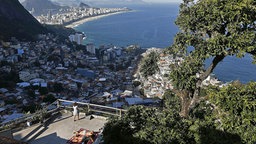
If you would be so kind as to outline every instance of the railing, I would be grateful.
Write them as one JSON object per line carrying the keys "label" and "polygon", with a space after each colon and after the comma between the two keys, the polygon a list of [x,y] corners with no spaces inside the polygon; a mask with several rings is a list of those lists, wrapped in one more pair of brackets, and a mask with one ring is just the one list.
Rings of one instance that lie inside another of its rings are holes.
{"label": "railing", "polygon": [[49,106],[56,105],[56,102],[53,103],[36,112],[32,114],[27,114],[22,117],[6,122],[0,124],[0,131],[7,129],[13,128],[13,126],[20,125],[18,124],[24,123],[28,121],[30,121],[34,119],[36,119],[41,122],[43,122],[45,120],[45,116],[54,114],[54,113],[59,111],[59,108],[57,106],[53,109],[48,109]]}
{"label": "railing", "polygon": [[[72,109],[72,108],[74,101],[71,101],[59,99],[58,100],[51,104],[45,107],[41,110],[36,112],[36,113],[26,115],[20,118],[15,119],[8,122],[2,123],[0,125],[0,131],[11,128],[16,125],[21,124],[19,123],[24,123],[34,118],[38,118],[41,120],[38,120],[42,122],[44,121],[46,117],[45,116],[53,115],[54,113],[58,112],[63,109]],[[116,116],[122,117],[122,115],[127,111],[125,110],[116,108],[105,106],[94,104],[80,102],[76,102],[79,104],[79,110],[81,110],[87,113],[93,112],[96,116],[99,113],[104,114],[104,116],[109,116],[107,115]],[[48,108],[51,106],[55,106],[54,108],[50,109]]]}
{"label": "railing", "polygon": [[[122,117],[122,116],[126,111],[127,110],[105,106],[94,104],[89,103],[77,102],[78,106],[79,104],[80,111],[81,109],[85,111],[85,113],[96,112],[96,113],[100,113],[108,115],[117,116]],[[73,105],[74,101],[71,101],[59,99],[57,101],[57,106],[60,108],[72,108],[72,103]]]}

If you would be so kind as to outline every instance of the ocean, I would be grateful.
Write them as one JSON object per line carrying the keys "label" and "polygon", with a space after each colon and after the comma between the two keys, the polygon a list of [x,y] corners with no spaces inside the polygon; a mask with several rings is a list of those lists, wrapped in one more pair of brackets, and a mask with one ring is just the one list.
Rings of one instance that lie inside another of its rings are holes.
{"label": "ocean", "polygon": [[[134,10],[131,12],[123,13],[106,17],[92,21],[87,22],[76,27],[75,28],[76,30],[84,32],[87,36],[87,38],[84,42],[84,44],[89,43],[93,43],[97,46],[108,44],[112,44],[117,46],[124,47],[133,44],[137,44],[144,48],[149,48],[154,47],[161,48],[165,48],[170,46],[176,33],[179,31],[177,26],[174,23],[179,11],[179,4],[172,3],[174,4],[162,4],[131,6],[127,6]],[[252,58],[250,55],[246,55],[245,57],[241,59],[234,57],[228,57],[223,60],[216,68],[213,72],[218,79],[224,82],[228,82],[238,80],[244,83],[251,81],[256,81],[256,65],[252,64]],[[210,60],[206,61],[206,65],[209,65]]]}

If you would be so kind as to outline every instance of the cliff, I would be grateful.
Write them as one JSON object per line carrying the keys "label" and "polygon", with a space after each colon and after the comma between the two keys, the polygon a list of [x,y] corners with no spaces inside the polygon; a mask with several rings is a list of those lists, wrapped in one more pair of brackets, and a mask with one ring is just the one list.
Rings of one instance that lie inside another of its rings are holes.
{"label": "cliff", "polygon": [[18,0],[0,0],[0,22],[1,20],[0,27],[0,39],[7,40],[12,37],[15,37],[20,40],[33,40],[35,39],[37,34],[43,33],[48,31],[47,30],[22,6]]}

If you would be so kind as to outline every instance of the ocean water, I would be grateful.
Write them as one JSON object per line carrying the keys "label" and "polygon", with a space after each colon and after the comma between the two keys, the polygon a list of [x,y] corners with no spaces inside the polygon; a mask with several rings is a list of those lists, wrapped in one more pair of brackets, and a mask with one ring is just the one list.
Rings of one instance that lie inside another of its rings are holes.
{"label": "ocean water", "polygon": [[[174,23],[179,11],[179,4],[173,4],[157,5],[155,4],[152,5],[128,6],[134,10],[131,12],[114,15],[106,17],[92,21],[82,24],[75,28],[76,30],[84,32],[87,36],[87,38],[84,42],[84,44],[89,43],[93,43],[97,46],[105,44],[112,44],[118,46],[125,46],[133,44],[137,44],[144,48],[156,47],[159,48],[166,48],[172,44],[173,38],[178,31],[178,27]],[[245,57],[241,59],[234,57],[228,57],[223,60],[216,68],[213,72],[218,79],[224,82],[239,80],[243,83],[246,83],[250,81],[256,81],[256,65],[252,64],[252,59],[250,55],[246,55]],[[209,59],[206,63],[207,66],[209,64],[210,60]]]}

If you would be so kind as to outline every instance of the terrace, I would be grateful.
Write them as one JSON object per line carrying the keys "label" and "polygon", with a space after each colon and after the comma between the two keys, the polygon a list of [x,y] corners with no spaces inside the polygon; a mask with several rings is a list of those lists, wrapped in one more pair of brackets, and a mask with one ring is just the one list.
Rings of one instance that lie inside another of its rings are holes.
{"label": "terrace", "polygon": [[[76,121],[73,120],[71,104],[72,106],[73,101],[59,100],[57,102],[51,105],[51,108],[54,104],[57,108],[45,111],[50,117],[46,118],[40,123],[34,124],[30,126],[23,127],[22,129],[16,127],[12,127],[13,125],[22,124],[24,125],[32,116],[35,117],[43,112],[41,112],[18,119],[1,125],[3,127],[10,127],[8,131],[11,135],[13,139],[18,140],[32,144],[38,144],[59,143],[64,144],[74,135],[73,132],[78,130],[82,128],[95,131],[98,131],[104,127],[104,125],[107,121],[107,117],[111,115],[114,116],[121,116],[124,114],[125,110],[109,107],[98,105],[78,102],[80,110],[80,119]],[[98,136],[100,137],[93,143],[100,143],[102,136]]]}

